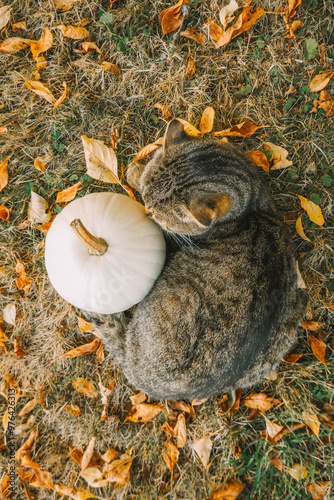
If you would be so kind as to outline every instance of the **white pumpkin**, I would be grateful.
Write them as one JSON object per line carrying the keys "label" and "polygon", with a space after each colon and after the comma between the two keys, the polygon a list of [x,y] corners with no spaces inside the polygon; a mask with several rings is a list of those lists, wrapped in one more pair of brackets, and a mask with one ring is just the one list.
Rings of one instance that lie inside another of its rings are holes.
{"label": "white pumpkin", "polygon": [[142,205],[124,195],[112,193],[94,193],[73,201],[64,208],[55,218],[47,234],[45,245],[45,264],[52,285],[63,298],[73,305],[84,310],[104,314],[110,314],[126,310],[141,301],[148,293],[162,270],[165,260],[166,249],[164,237],[158,225],[148,218]]}

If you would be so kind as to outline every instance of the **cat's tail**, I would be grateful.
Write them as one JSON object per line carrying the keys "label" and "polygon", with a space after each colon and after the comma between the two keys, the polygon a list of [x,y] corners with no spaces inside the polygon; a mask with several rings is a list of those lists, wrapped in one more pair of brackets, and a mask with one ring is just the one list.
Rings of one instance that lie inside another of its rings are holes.
{"label": "cat's tail", "polygon": [[82,311],[86,319],[92,323],[97,333],[101,338],[107,350],[112,353],[119,364],[121,364],[124,358],[125,348],[125,331],[127,326],[128,320],[123,312],[109,315],[92,313],[90,312]]}

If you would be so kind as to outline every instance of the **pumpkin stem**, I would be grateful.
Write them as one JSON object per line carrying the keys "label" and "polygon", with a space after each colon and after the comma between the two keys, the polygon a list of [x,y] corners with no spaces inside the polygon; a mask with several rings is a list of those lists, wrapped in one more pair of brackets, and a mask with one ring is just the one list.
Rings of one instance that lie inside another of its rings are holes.
{"label": "pumpkin stem", "polygon": [[86,246],[90,255],[95,255],[100,256],[104,254],[108,248],[108,244],[106,242],[103,238],[98,238],[94,236],[85,228],[80,219],[74,219],[70,224],[75,233],[78,237]]}

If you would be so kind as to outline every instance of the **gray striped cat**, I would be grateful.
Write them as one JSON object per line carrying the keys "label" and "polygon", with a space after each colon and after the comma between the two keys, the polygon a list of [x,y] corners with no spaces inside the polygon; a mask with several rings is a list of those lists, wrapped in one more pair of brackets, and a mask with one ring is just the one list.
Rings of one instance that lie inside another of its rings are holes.
{"label": "gray striped cat", "polygon": [[295,259],[289,234],[284,223],[277,214],[271,197],[259,170],[250,159],[230,145],[206,136],[194,138],[187,135],[181,122],[174,120],[168,126],[163,145],[144,168],[142,172],[135,165],[129,169],[128,182],[141,191],[143,201],[150,215],[168,235],[180,241],[181,245],[170,248],[164,269],[150,292],[136,308],[132,317],[128,322],[124,313],[110,316],[91,315],[106,345],[113,353],[130,383],[155,399],[200,399],[235,389],[253,386],[277,368],[283,357],[296,342],[298,324],[302,316],[305,302],[302,292],[298,289]]}

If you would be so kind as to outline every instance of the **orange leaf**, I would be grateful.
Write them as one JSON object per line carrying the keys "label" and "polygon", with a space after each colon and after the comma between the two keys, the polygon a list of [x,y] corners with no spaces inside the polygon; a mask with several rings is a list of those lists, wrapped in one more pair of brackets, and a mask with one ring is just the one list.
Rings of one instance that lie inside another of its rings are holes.
{"label": "orange leaf", "polygon": [[79,407],[77,405],[73,404],[69,405],[66,405],[65,409],[70,415],[75,416],[81,415],[81,411]]}
{"label": "orange leaf", "polygon": [[10,216],[10,212],[9,212],[8,208],[3,205],[0,205],[0,219],[4,220],[5,221],[9,221]]}
{"label": "orange leaf", "polygon": [[182,7],[190,3],[190,0],[179,0],[179,2],[173,6],[163,10],[159,15],[159,21],[162,27],[163,35],[168,34],[174,31],[180,27],[184,18],[183,12],[182,11]]}
{"label": "orange leaf", "polygon": [[32,450],[34,444],[37,439],[38,435],[38,433],[37,429],[33,429],[30,434],[28,438],[23,444],[16,452],[15,455],[15,459],[17,460],[21,460],[26,454],[30,454]]}
{"label": "orange leaf", "polygon": [[305,235],[302,223],[301,215],[297,220],[296,223],[296,230],[299,235],[305,240],[311,242],[311,240]]}
{"label": "orange leaf", "polygon": [[247,484],[243,483],[238,482],[240,481],[235,480],[231,480],[225,484],[225,486],[221,485],[213,494],[210,498],[209,500],[235,500],[243,490]]}
{"label": "orange leaf", "polygon": [[181,448],[185,446],[187,438],[186,424],[185,417],[183,413],[182,413],[178,415],[177,425],[176,423],[177,431],[177,448]]}
{"label": "orange leaf", "polygon": [[301,4],[302,0],[288,0],[285,10],[285,14],[286,16],[291,18],[295,15],[297,7]]}
{"label": "orange leaf", "polygon": [[56,103],[56,100],[50,91],[45,85],[38,81],[30,80],[26,80],[27,79],[24,80],[28,88],[34,92],[48,101],[49,103],[54,104]]}
{"label": "orange leaf", "polygon": [[331,487],[332,483],[331,481],[319,481],[314,484],[306,485],[306,489],[310,494],[311,492],[312,498],[314,500],[327,500],[329,497]]}
{"label": "orange leaf", "polygon": [[41,405],[44,410],[48,410],[47,409],[44,403],[43,398],[43,391],[44,387],[41,387],[38,394],[39,394],[39,401]]}
{"label": "orange leaf", "polygon": [[48,165],[51,159],[51,155],[49,154],[48,154],[43,157],[38,157],[34,160],[34,164],[35,168],[41,171],[44,171]]}
{"label": "orange leaf", "polygon": [[189,57],[188,61],[186,75],[187,73],[187,80],[190,80],[194,74],[196,69],[195,63],[191,57]]}
{"label": "orange leaf", "polygon": [[293,353],[295,354],[291,354],[284,357],[284,361],[288,363],[294,364],[295,363],[304,355],[300,353]]}
{"label": "orange leaf", "polygon": [[26,21],[22,21],[20,22],[14,23],[12,26],[13,31],[16,32],[22,29],[26,30],[27,28]]}
{"label": "orange leaf", "polygon": [[103,474],[103,478],[115,484],[115,487],[119,485],[123,485],[127,483],[130,477],[130,470],[133,460],[133,458],[126,454],[122,454],[119,459],[114,460],[108,465],[104,467]]}
{"label": "orange leaf", "polygon": [[287,32],[284,37],[285,38],[290,39],[294,39],[296,38],[295,33],[296,30],[304,24],[301,20],[294,20],[296,21],[289,22],[286,24]]}
{"label": "orange leaf", "polygon": [[117,65],[115,65],[107,61],[105,61],[101,63],[101,67],[102,67],[104,71],[109,71],[112,73],[117,74],[121,74],[121,70],[120,69]]}
{"label": "orange leaf", "polygon": [[69,351],[60,356],[62,358],[69,358],[80,357],[88,355],[95,351],[98,346],[100,342],[100,338],[96,338],[91,342],[86,344],[80,345],[80,346]]}
{"label": "orange leaf", "polygon": [[81,50],[75,49],[74,48],[74,52],[79,53],[88,53],[92,51],[96,51],[101,54],[103,53],[101,51],[94,42],[84,42],[82,43],[81,44]]}
{"label": "orange leaf", "polygon": [[165,449],[162,454],[167,466],[172,473],[174,471],[173,470],[178,460],[179,454],[179,452],[177,448],[170,439],[165,442]]}
{"label": "orange leaf", "polygon": [[54,2],[56,9],[61,9],[65,11],[70,10],[72,7],[78,0],[54,0]]}
{"label": "orange leaf", "polygon": [[319,323],[315,321],[305,321],[300,324],[303,328],[314,332],[318,330],[324,326],[326,324],[324,323]]}
{"label": "orange leaf", "polygon": [[269,172],[270,166],[266,156],[262,151],[254,150],[256,151],[249,151],[245,154],[250,157],[257,166],[261,167],[267,172]]}
{"label": "orange leaf", "polygon": [[266,425],[266,432],[271,439],[275,438],[275,436],[283,430],[283,426],[276,424],[264,416]]}
{"label": "orange leaf", "polygon": [[104,343],[100,342],[99,346],[96,352],[96,356],[98,361],[101,363],[103,362],[104,358],[104,353],[103,344]]}
{"label": "orange leaf", "polygon": [[9,53],[20,50],[24,49],[29,45],[30,45],[31,41],[29,40],[17,37],[13,37],[11,38],[5,39],[0,45],[0,53],[2,52]]}
{"label": "orange leaf", "polygon": [[162,116],[164,120],[168,121],[172,120],[173,116],[173,114],[167,105],[165,105],[159,102],[154,105],[154,107],[160,109],[162,112]]}
{"label": "orange leaf", "polygon": [[132,396],[130,396],[131,401],[133,405],[136,405],[144,402],[147,398],[147,396],[142,392],[140,392]]}
{"label": "orange leaf", "polygon": [[95,329],[92,323],[88,322],[82,318],[78,316],[77,317],[78,321],[78,325],[81,332],[88,333],[95,333]]}
{"label": "orange leaf", "polygon": [[214,135],[220,137],[249,137],[255,133],[259,128],[264,128],[260,126],[257,126],[249,120],[247,118],[245,121],[230,128],[222,131],[216,132],[214,132]]}
{"label": "orange leaf", "polygon": [[198,32],[191,28],[187,28],[186,30],[181,32],[180,35],[191,39],[202,45],[204,44],[206,39],[204,34]]}
{"label": "orange leaf", "polygon": [[109,463],[111,462],[121,454],[112,448],[109,448],[102,456],[101,454],[101,458],[104,462]]}
{"label": "orange leaf", "polygon": [[287,428],[288,427],[282,428],[284,429],[273,437],[275,438],[271,438],[265,431],[262,433],[262,437],[266,439],[266,441],[270,442],[270,443],[274,444],[281,440],[285,435],[291,433],[300,428],[304,427],[306,425],[303,423],[297,423],[292,425],[291,429]]}
{"label": "orange leaf", "polygon": [[276,404],[280,402],[276,399],[273,399],[273,398],[264,393],[256,393],[254,390],[252,393],[243,400],[243,404],[248,407],[253,409],[257,409],[264,413],[270,409]]}
{"label": "orange leaf", "polygon": [[141,403],[133,406],[130,411],[129,414],[125,420],[124,423],[128,420],[132,422],[147,422],[151,420],[162,411],[162,406],[158,404],[153,404]]}
{"label": "orange leaf", "polygon": [[254,13],[251,13],[251,5],[245,7],[241,14],[239,16],[235,24],[230,27],[226,31],[216,44],[216,48],[220,47],[225,46],[234,38],[245,31],[251,28],[256,22],[256,21],[266,13],[261,7],[257,7]]}
{"label": "orange leaf", "polygon": [[320,427],[320,423],[318,417],[317,418],[316,414],[311,414],[304,411],[302,413],[304,423],[311,429],[313,433],[317,436],[319,435]]}
{"label": "orange leaf", "polygon": [[92,498],[97,498],[95,494],[91,493],[89,490],[82,488],[76,488],[63,485],[56,483],[55,482],[54,489],[55,491],[61,495],[70,497],[71,498],[75,500],[84,500]]}
{"label": "orange leaf", "polygon": [[334,74],[334,72],[327,72],[316,75],[313,79],[312,79],[309,85],[310,91],[313,92],[318,92],[324,89],[327,85]]}
{"label": "orange leaf", "polygon": [[9,155],[0,165],[0,192],[8,183],[8,172],[7,167],[10,157]]}
{"label": "orange leaf", "polygon": [[79,393],[80,393],[84,394],[90,398],[94,398],[98,396],[98,393],[94,385],[86,379],[78,376],[76,380],[72,380],[72,385],[75,390]]}
{"label": "orange leaf", "polygon": [[33,470],[27,470],[18,468],[17,471],[20,478],[26,481],[33,486],[39,488],[43,488],[54,489],[54,485],[52,483],[52,479],[51,474],[47,471],[40,468],[37,468]]}
{"label": "orange leaf", "polygon": [[56,28],[61,30],[64,36],[74,39],[83,39],[89,37],[89,32],[83,27],[78,27],[61,25],[57,25]]}
{"label": "orange leaf", "polygon": [[16,268],[16,272],[19,273],[19,277],[16,278],[16,282],[17,286],[20,290],[24,290],[25,294],[26,293],[30,287],[32,283],[32,279],[28,278],[26,275],[24,267],[22,263],[18,262],[17,263]]}
{"label": "orange leaf", "polygon": [[53,41],[53,36],[51,32],[48,27],[46,25],[43,33],[41,37],[38,41],[31,41],[30,45],[30,49],[32,53],[33,57],[33,58],[36,62],[40,53],[44,52],[51,48]]}
{"label": "orange leaf", "polygon": [[7,133],[8,131],[7,127],[0,127],[0,134]]}
{"label": "orange leaf", "polygon": [[324,220],[321,209],[319,206],[310,200],[307,199],[300,195],[297,196],[299,197],[301,204],[302,208],[306,211],[311,221],[317,224],[318,225],[322,225],[324,224]]}
{"label": "orange leaf", "polygon": [[35,399],[31,399],[31,400],[27,402],[27,403],[22,409],[19,413],[18,416],[21,417],[25,416],[26,414],[30,413],[35,406],[36,402],[35,403]]}
{"label": "orange leaf", "polygon": [[75,197],[80,186],[82,182],[83,181],[79,181],[79,182],[72,186],[63,190],[62,191],[57,193],[56,203],[66,203],[72,201]]}
{"label": "orange leaf", "polygon": [[201,118],[200,126],[200,130],[202,134],[205,134],[211,132],[213,125],[215,112],[213,108],[209,107],[205,109]]}
{"label": "orange leaf", "polygon": [[21,337],[15,337],[14,340],[14,352],[17,357],[23,357],[27,355],[23,349],[21,347],[19,341]]}
{"label": "orange leaf", "polygon": [[325,359],[326,349],[326,345],[321,339],[317,339],[316,337],[309,333],[308,334],[308,335],[312,350],[315,357],[324,364],[326,365]]}
{"label": "orange leaf", "polygon": [[58,108],[62,103],[65,99],[67,95],[67,85],[65,81],[64,83],[63,81],[64,91],[61,96],[57,99],[54,105],[54,109]]}
{"label": "orange leaf", "polygon": [[270,463],[280,471],[282,472],[283,470],[283,465],[280,459],[279,458],[275,458],[271,460],[270,459]]}
{"label": "orange leaf", "polygon": [[210,22],[209,27],[209,36],[216,42],[221,39],[224,34],[224,30],[221,26],[214,22]]}
{"label": "orange leaf", "polygon": [[144,146],[137,154],[133,161],[133,163],[134,163],[141,160],[158,149],[161,146],[154,144],[149,144],[145,146]]}

